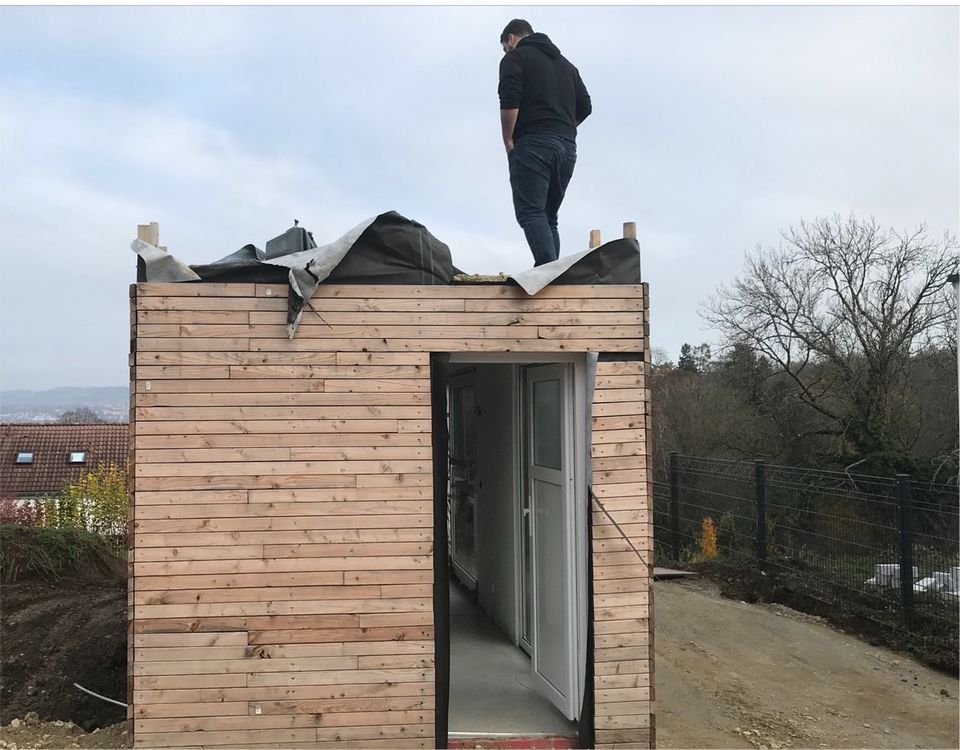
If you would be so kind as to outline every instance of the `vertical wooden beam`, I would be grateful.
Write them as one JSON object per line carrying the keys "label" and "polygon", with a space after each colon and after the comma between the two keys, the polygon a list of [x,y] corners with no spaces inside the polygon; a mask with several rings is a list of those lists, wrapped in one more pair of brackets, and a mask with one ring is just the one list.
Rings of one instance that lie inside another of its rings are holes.
{"label": "vertical wooden beam", "polygon": [[152,245],[159,247],[159,226],[158,222],[149,222],[151,223],[138,225],[137,235],[140,240]]}
{"label": "vertical wooden beam", "polygon": [[[134,567],[134,538],[136,526],[135,479],[136,418],[136,378],[137,320],[138,309],[137,284],[131,284],[129,288],[130,334],[130,361],[129,374],[130,380],[128,426],[127,475],[127,487],[128,509],[126,531],[127,563],[127,661],[126,684],[127,719],[130,720],[131,745],[134,739],[134,671],[135,659],[134,630],[136,610],[135,594],[136,582]],[[139,266],[144,261],[138,257],[138,281],[139,279]]]}
{"label": "vertical wooden beam", "polygon": [[[134,718],[134,672],[136,657],[134,645],[137,607],[136,602],[136,579],[133,562],[135,558],[134,537],[136,530],[136,404],[137,382],[136,353],[138,346],[137,328],[138,302],[138,285],[133,283],[130,287],[130,359],[130,387],[128,465],[128,470],[127,567],[127,717],[130,722],[130,746],[136,745],[136,732]],[[150,222],[137,226],[137,236],[139,240],[159,247],[159,222]],[[145,262],[138,255],[137,262],[137,283],[147,281]]]}
{"label": "vertical wooden beam", "polygon": [[[159,246],[159,225],[156,221],[151,223],[138,225],[137,236],[139,240],[155,246]],[[142,258],[138,257],[137,262],[137,282],[142,282],[146,281],[146,272],[145,263]]]}
{"label": "vertical wooden beam", "polygon": [[594,229],[590,231],[589,247],[592,249],[600,246],[601,242],[601,233],[599,229]]}
{"label": "vertical wooden beam", "polygon": [[635,222],[624,222],[623,227],[623,239],[637,239],[637,230]]}
{"label": "vertical wooden beam", "polygon": [[649,672],[650,688],[648,709],[650,722],[649,727],[649,748],[656,748],[656,692],[655,671],[656,663],[655,654],[654,601],[653,574],[654,570],[653,525],[653,470],[651,400],[651,358],[649,317],[650,313],[650,298],[649,283],[642,281],[643,307],[643,345],[644,358],[643,369],[644,379],[643,412],[645,441],[644,456],[644,463],[647,470],[646,492],[649,533],[646,549],[649,554],[648,580],[649,602],[649,616],[647,624],[649,639]]}

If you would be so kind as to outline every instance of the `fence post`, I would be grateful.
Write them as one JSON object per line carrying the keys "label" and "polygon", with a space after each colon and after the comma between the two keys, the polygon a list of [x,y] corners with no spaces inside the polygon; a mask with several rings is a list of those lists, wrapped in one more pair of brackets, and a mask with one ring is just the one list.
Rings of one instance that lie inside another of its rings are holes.
{"label": "fence post", "polygon": [[901,600],[904,622],[908,629],[913,629],[916,623],[916,616],[914,604],[913,556],[911,532],[913,512],[911,476],[907,474],[896,474],[896,486],[897,504],[896,509],[899,549],[899,573]]}
{"label": "fence post", "polygon": [[755,461],[755,505],[756,527],[756,547],[759,566],[761,570],[765,569],[767,558],[767,539],[766,504],[765,462],[761,461]]}
{"label": "fence post", "polygon": [[678,563],[680,559],[679,502],[679,470],[678,453],[672,450],[669,455],[670,459],[670,520],[671,542],[673,560]]}

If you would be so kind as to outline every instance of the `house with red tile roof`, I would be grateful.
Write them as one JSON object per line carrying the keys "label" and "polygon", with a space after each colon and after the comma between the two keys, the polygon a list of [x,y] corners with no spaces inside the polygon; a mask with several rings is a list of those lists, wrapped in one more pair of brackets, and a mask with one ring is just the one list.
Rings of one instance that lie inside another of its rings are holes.
{"label": "house with red tile roof", "polygon": [[48,497],[58,495],[68,483],[75,482],[84,474],[104,464],[126,465],[129,446],[128,425],[124,423],[59,424],[4,423],[0,425],[0,499],[14,499],[28,497]]}

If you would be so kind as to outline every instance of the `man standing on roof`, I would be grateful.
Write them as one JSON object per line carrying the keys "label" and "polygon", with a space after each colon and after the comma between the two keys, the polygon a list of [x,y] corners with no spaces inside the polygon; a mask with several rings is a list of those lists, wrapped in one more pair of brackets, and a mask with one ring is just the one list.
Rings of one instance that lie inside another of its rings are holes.
{"label": "man standing on roof", "polygon": [[558,211],[576,164],[576,129],[592,111],[591,100],[576,67],[563,57],[558,49],[544,33],[535,33],[527,20],[515,19],[508,23],[500,37],[504,54],[499,71],[499,93],[503,141],[508,155],[509,172],[516,218],[524,232],[537,266],[556,260],[559,256]]}

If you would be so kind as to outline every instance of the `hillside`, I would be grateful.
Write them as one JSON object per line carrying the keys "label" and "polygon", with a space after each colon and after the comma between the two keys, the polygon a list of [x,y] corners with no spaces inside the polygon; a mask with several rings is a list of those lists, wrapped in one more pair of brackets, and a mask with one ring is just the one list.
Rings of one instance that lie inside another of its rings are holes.
{"label": "hillside", "polygon": [[86,406],[94,410],[105,421],[126,421],[129,405],[129,390],[127,386],[106,387],[63,387],[46,390],[17,389],[0,391],[0,421],[11,422],[55,421],[62,412]]}

